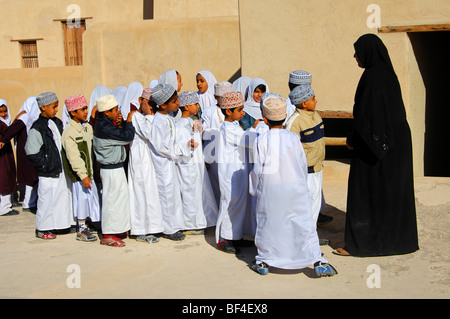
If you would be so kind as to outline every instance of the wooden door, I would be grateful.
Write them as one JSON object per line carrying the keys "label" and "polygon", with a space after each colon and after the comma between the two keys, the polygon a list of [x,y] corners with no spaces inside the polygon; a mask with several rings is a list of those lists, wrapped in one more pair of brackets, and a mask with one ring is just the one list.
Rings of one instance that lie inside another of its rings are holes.
{"label": "wooden door", "polygon": [[83,52],[82,35],[86,29],[86,25],[85,20],[80,20],[79,24],[63,22],[62,23],[64,38],[65,60],[65,65],[68,66],[83,65]]}

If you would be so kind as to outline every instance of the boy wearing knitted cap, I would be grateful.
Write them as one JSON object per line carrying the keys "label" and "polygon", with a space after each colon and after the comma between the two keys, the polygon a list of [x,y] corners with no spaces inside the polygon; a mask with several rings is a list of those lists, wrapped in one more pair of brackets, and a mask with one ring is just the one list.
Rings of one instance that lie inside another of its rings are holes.
{"label": "boy wearing knitted cap", "polygon": [[235,245],[243,243],[244,235],[253,235],[256,228],[252,206],[252,199],[248,192],[248,179],[250,167],[250,161],[249,154],[253,141],[256,137],[256,133],[248,130],[244,131],[239,123],[245,114],[243,110],[244,106],[244,100],[241,92],[228,92],[222,95],[219,101],[219,105],[225,117],[220,129],[218,165],[218,173],[220,189],[220,193],[219,214],[216,229],[216,240],[218,249],[228,253],[236,253]]}
{"label": "boy wearing knitted cap", "polygon": [[256,212],[257,226],[255,238],[255,244],[257,248],[256,260],[250,268],[262,275],[269,274],[269,266],[285,269],[301,269],[313,265],[317,276],[329,276],[336,275],[336,271],[322,256],[316,229],[312,218],[310,200],[307,184],[307,164],[304,150],[297,136],[293,133],[283,129],[283,123],[286,117],[287,103],[281,96],[273,94],[264,94],[261,101],[263,120],[271,129],[257,138],[254,145],[255,161],[249,180],[249,192],[256,197]]}
{"label": "boy wearing knitted cap", "polygon": [[182,112],[181,118],[176,122],[177,133],[183,141],[190,139],[194,142],[194,147],[192,147],[189,156],[183,156],[177,165],[180,184],[185,226],[184,234],[194,235],[203,234],[205,228],[215,226],[218,212],[218,207],[205,166],[202,147],[202,137],[203,127],[193,120],[192,116],[196,114],[199,108],[199,98],[196,92],[190,91],[179,93],[179,106]]}
{"label": "boy wearing knitted cap", "polygon": [[186,238],[182,231],[185,227],[179,181],[177,174],[176,162],[180,160],[182,156],[189,156],[191,149],[195,144],[191,142],[191,138],[181,139],[177,133],[177,129],[174,119],[169,112],[177,112],[179,105],[178,96],[175,88],[168,84],[159,84],[153,89],[151,99],[157,104],[157,111],[153,121],[151,141],[151,151],[153,162],[155,169],[164,226],[163,237],[173,240],[182,240]]}
{"label": "boy wearing knitted cap", "polygon": [[90,233],[89,227],[85,224],[88,217],[94,223],[100,222],[100,218],[101,214],[98,194],[96,184],[93,179],[93,165],[92,150],[93,130],[91,125],[87,123],[88,105],[84,96],[80,94],[69,97],[65,101],[65,105],[71,119],[65,128],[62,135],[62,144],[63,148],[62,155],[65,170],[72,183],[72,200],[74,217],[78,222],[78,229],[76,239],[82,241],[96,241],[97,237]]}
{"label": "boy wearing knitted cap", "polygon": [[117,121],[119,116],[118,103],[114,96],[111,94],[100,97],[96,101],[98,111],[97,122],[94,129],[93,143],[96,159],[100,165],[100,175],[102,183],[102,212],[101,221],[102,233],[101,244],[116,247],[122,247],[126,244],[119,237],[130,230],[130,211],[129,196],[126,177],[124,167],[124,163],[126,159],[126,152],[125,147],[133,140],[135,133],[131,120],[135,111],[130,111],[125,122],[118,126]]}
{"label": "boy wearing knitted cap", "polygon": [[61,120],[56,117],[59,102],[55,93],[51,92],[47,92],[38,95],[36,98],[40,111],[39,117],[33,124],[29,131],[25,149],[27,157],[36,169],[39,177],[38,198],[36,216],[36,237],[43,239],[52,239],[56,238],[55,231],[64,230],[70,228],[73,220],[70,194],[68,182],[63,169],[61,153],[62,148],[61,141],[61,135],[63,131],[63,125]]}
{"label": "boy wearing knitted cap", "polygon": [[[289,95],[290,100],[296,107],[296,111],[289,119],[286,124],[287,129],[297,134],[303,146],[306,155],[308,166],[308,187],[310,191],[313,219],[316,225],[322,203],[322,187],[323,173],[322,168],[325,157],[325,142],[324,125],[321,117],[316,110],[316,102],[315,94],[310,85],[301,85],[294,88]],[[324,238],[322,241],[326,241]]]}

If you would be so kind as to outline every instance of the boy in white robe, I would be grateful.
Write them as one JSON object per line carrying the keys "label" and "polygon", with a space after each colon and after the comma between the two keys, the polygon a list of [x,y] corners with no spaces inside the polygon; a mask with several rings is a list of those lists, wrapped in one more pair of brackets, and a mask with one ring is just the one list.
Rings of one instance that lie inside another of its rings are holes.
{"label": "boy in white robe", "polygon": [[151,156],[150,145],[153,117],[154,119],[154,112],[150,104],[150,100],[152,89],[146,87],[143,91],[139,100],[140,108],[132,117],[132,123],[135,129],[135,136],[130,145],[128,172],[128,186],[130,199],[131,221],[131,235],[137,236],[135,240],[146,243],[154,243],[160,240],[154,235],[164,231],[163,221],[156,180],[155,170]]}
{"label": "boy in white robe", "polygon": [[87,123],[88,105],[84,96],[80,94],[69,97],[65,101],[65,105],[69,114],[70,120],[62,133],[63,161],[65,170],[72,183],[72,193],[74,218],[78,220],[78,227],[76,239],[82,241],[96,241],[97,237],[91,233],[86,223],[87,217],[93,222],[99,222],[101,214],[98,193],[93,177],[93,165],[92,150],[93,130],[90,124]]}
{"label": "boy in white robe", "polygon": [[263,119],[270,128],[270,130],[256,139],[254,148],[255,160],[254,167],[249,177],[250,193],[256,197],[256,205],[257,227],[255,238],[255,244],[257,248],[256,262],[250,267],[263,276],[269,272],[269,266],[285,269],[301,269],[314,264],[315,273],[319,276],[331,276],[338,273],[321,255],[319,240],[311,212],[310,198],[307,183],[307,170],[306,157],[297,135],[284,129],[283,124],[286,117],[286,102],[282,97],[275,95],[263,96],[262,105]]}
{"label": "boy in white robe", "polygon": [[225,116],[225,120],[222,124],[221,129],[218,163],[218,172],[220,187],[220,192],[219,215],[216,228],[216,240],[218,249],[228,253],[236,253],[233,241],[238,241],[242,240],[245,233],[251,234],[251,210],[252,200],[248,192],[249,156],[249,148],[253,143],[256,133],[243,130],[238,122],[245,114],[243,110],[244,102],[241,92],[227,92],[219,99],[219,104]]}
{"label": "boy in white robe", "polygon": [[218,165],[217,160],[219,143],[218,143],[220,135],[220,128],[225,119],[225,117],[220,108],[218,102],[222,95],[227,92],[233,91],[232,84],[226,81],[222,81],[214,84],[214,96],[216,100],[216,104],[210,106],[205,108],[202,113],[203,139],[203,148],[205,160],[207,164],[207,171],[213,190],[216,201],[218,204],[220,201],[220,190],[218,178]]}
{"label": "boy in white robe", "polygon": [[184,157],[179,161],[177,165],[181,190],[181,194],[183,205],[183,210],[186,230],[183,233],[193,235],[204,234],[204,229],[216,225],[218,211],[218,207],[205,166],[203,155],[201,137],[202,127],[200,123],[193,120],[192,117],[196,115],[199,108],[199,99],[196,92],[191,91],[181,92],[178,97],[181,113],[181,117],[176,124],[178,134],[181,140],[185,140],[192,139],[196,147],[191,149],[189,156]]}
{"label": "boy in white robe", "polygon": [[97,99],[96,103],[98,110],[97,122],[94,129],[94,133],[93,142],[96,159],[100,165],[100,175],[102,182],[102,218],[101,222],[102,232],[101,244],[113,247],[122,247],[126,244],[120,237],[131,229],[130,220],[130,209],[129,196],[126,177],[124,167],[124,163],[126,159],[126,152],[125,147],[133,140],[135,133],[131,120],[135,111],[130,111],[125,122],[119,121],[119,116],[118,103],[113,94],[110,94]]}
{"label": "boy in white robe", "polygon": [[151,153],[155,169],[164,226],[163,237],[173,240],[183,240],[186,236],[182,232],[185,227],[180,189],[177,173],[176,162],[183,156],[189,156],[192,145],[190,138],[185,140],[177,140],[177,130],[174,119],[169,113],[178,111],[178,107],[179,103],[176,89],[167,84],[159,84],[153,89],[151,99],[157,104],[157,111],[154,117],[151,136]]}
{"label": "boy in white robe", "polygon": [[47,92],[41,94],[36,97],[37,102],[41,112],[37,120],[34,122],[29,131],[25,149],[28,158],[36,169],[39,177],[38,198],[36,216],[36,237],[43,239],[56,239],[55,230],[61,230],[70,228],[73,222],[72,209],[72,200],[70,195],[69,186],[63,167],[61,153],[61,136],[63,129],[62,121],[56,117],[59,101],[54,92]]}

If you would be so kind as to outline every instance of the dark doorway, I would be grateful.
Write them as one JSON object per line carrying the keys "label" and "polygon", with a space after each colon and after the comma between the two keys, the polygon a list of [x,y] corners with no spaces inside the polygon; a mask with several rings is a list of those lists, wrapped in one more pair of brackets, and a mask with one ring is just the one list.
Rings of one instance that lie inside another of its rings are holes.
{"label": "dark doorway", "polygon": [[416,32],[408,33],[424,84],[426,92],[425,119],[424,171],[424,176],[433,176],[450,177],[450,167],[448,157],[446,156],[448,148],[450,148],[450,79],[450,31],[441,31],[439,32]]}

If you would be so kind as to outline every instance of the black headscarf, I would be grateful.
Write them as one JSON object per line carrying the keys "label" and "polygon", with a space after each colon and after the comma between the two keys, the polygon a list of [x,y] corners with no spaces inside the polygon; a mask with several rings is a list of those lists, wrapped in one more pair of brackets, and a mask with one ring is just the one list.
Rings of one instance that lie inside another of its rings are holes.
{"label": "black headscarf", "polygon": [[355,130],[364,143],[378,160],[382,158],[387,151],[394,146],[394,139],[392,138],[393,128],[399,119],[405,119],[405,112],[399,83],[392,64],[386,47],[378,36],[371,34],[362,35],[354,44],[355,52],[360,63],[365,70],[360,80],[355,96],[355,102],[353,112],[355,123]]}
{"label": "black headscarf", "polygon": [[354,44],[356,55],[364,68],[369,69],[373,67],[378,67],[383,66],[395,74],[388,52],[387,48],[379,37],[373,34],[365,34],[358,39]]}

